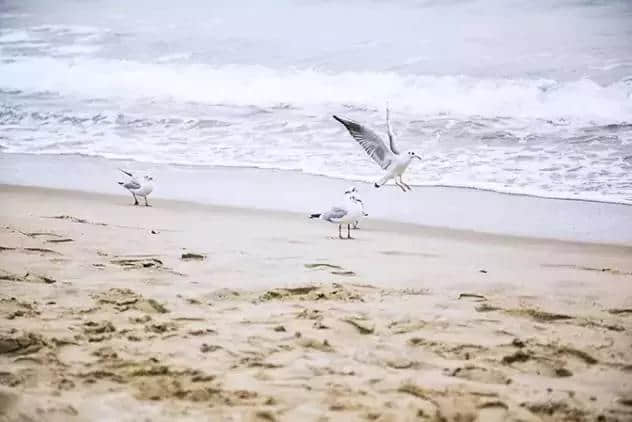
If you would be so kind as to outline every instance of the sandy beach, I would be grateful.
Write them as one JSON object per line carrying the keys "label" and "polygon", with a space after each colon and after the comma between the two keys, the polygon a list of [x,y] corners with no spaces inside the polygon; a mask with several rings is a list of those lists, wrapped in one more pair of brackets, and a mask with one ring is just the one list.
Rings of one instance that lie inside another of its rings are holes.
{"label": "sandy beach", "polygon": [[[235,1],[0,0],[0,422],[413,422],[632,422],[632,1],[541,0]],[[339,224],[360,219],[352,239],[339,239]]]}
{"label": "sandy beach", "polygon": [[632,418],[632,247],[523,238],[368,220],[354,234],[356,240],[334,241],[335,226],[308,220],[304,214],[223,207],[156,199],[152,208],[130,206],[127,196],[2,185],[0,191],[0,421],[228,420],[233,421],[420,421],[626,421]]}

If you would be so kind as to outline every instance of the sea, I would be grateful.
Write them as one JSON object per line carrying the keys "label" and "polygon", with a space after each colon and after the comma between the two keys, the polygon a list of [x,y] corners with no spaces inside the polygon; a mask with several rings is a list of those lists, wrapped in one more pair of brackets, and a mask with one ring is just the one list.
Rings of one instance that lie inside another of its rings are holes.
{"label": "sea", "polygon": [[335,114],[358,121],[385,135],[385,107],[389,108],[399,149],[416,151],[424,160],[412,162],[404,180],[416,186],[452,186],[538,196],[632,204],[632,0],[277,0],[271,1],[207,0],[0,0],[0,154],[86,155],[116,160],[191,166],[224,166],[287,170],[359,181],[374,181],[382,172],[331,115]]}

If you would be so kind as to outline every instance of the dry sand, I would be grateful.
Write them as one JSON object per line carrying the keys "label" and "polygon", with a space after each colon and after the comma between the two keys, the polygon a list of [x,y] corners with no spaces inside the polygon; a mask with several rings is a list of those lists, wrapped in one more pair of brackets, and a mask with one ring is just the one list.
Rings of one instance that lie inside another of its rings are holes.
{"label": "dry sand", "polygon": [[478,234],[373,221],[363,222],[353,241],[332,240],[337,228],[301,215],[216,207],[157,200],[153,208],[128,206],[130,198],[0,185],[0,421],[150,421],[173,420],[286,421],[415,421],[532,421],[632,421],[632,248]]}

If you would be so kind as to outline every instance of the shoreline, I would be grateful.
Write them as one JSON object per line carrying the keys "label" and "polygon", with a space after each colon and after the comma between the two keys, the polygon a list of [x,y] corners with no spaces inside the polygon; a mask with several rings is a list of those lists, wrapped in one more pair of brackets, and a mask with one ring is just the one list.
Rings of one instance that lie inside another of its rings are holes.
{"label": "shoreline", "polygon": [[326,209],[342,200],[342,192],[352,184],[361,188],[360,194],[367,206],[370,219],[385,220],[422,226],[539,238],[607,244],[632,245],[632,205],[565,199],[553,199],[466,188],[442,187],[417,187],[412,193],[404,194],[389,186],[377,190],[364,183],[286,171],[227,167],[209,168],[151,164],[125,161],[116,161],[80,156],[13,155],[0,153],[0,184],[57,188],[99,193],[118,194],[124,193],[115,183],[123,177],[117,170],[119,166],[151,172],[156,180],[156,189],[150,198],[182,200],[194,203],[305,213]]}
{"label": "shoreline", "polygon": [[[632,244],[602,243],[509,234],[484,232],[472,230],[438,226],[426,226],[421,224],[372,218],[361,221],[366,225],[368,221],[372,231],[391,233],[399,235],[406,234],[417,236],[442,237],[453,240],[477,241],[481,240],[514,242],[518,244],[528,244],[535,245],[556,244],[580,248],[611,248],[615,250],[629,250],[632,257]],[[158,204],[149,208],[162,207],[171,211],[187,209],[199,212],[206,212],[235,213],[242,216],[253,216],[262,215],[274,218],[290,218],[294,220],[305,219],[306,224],[320,224],[325,235],[335,232],[337,226],[318,221],[311,223],[306,214],[302,212],[219,204],[212,204],[178,199],[158,198]],[[66,198],[81,199],[98,202],[127,206],[128,195],[113,193],[96,193],[79,190],[23,185],[10,185],[0,183],[0,193],[28,193],[44,196],[55,196],[60,195]],[[53,218],[56,216],[38,216],[42,218]],[[143,205],[137,207],[142,209]]]}
{"label": "shoreline", "polygon": [[[364,180],[350,177],[348,178],[315,172],[308,172],[300,170],[252,165],[237,165],[203,164],[174,162],[142,161],[126,158],[113,158],[99,155],[76,153],[46,153],[0,152],[0,155],[31,156],[38,156],[51,158],[60,157],[75,157],[116,162],[126,163],[143,167],[158,167],[162,166],[192,170],[198,169],[202,171],[212,169],[227,170],[248,170],[278,172],[299,175],[318,177],[354,184],[372,185],[371,181]],[[526,192],[505,191],[489,188],[464,185],[428,184],[416,184],[410,181],[409,185],[418,188],[430,188],[453,189],[457,191],[475,191],[501,195],[525,197],[537,199],[582,202],[612,205],[632,206],[632,202],[591,198],[578,198],[562,196],[549,196]]]}

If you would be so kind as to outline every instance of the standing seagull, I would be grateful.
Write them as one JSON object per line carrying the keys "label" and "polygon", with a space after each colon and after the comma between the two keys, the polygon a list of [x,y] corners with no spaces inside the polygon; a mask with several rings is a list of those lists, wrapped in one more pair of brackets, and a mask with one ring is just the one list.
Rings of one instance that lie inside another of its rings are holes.
{"label": "standing seagull", "polygon": [[122,186],[130,192],[133,196],[135,201],[133,205],[139,205],[138,201],[137,196],[143,197],[145,201],[145,206],[150,206],[147,201],[147,197],[153,190],[153,178],[147,174],[143,178],[143,183],[139,182],[136,176],[131,173],[121,169],[118,169],[131,178],[128,182],[118,182],[118,184]]}
{"label": "standing seagull", "polygon": [[342,236],[342,226],[346,224],[347,226],[347,239],[352,239],[350,232],[350,227],[352,223],[367,215],[363,210],[362,205],[362,201],[352,196],[348,196],[346,199],[346,204],[343,206],[334,206],[328,212],[311,214],[309,218],[318,218],[338,225],[339,231],[339,238],[344,239]]}
{"label": "standing seagull", "polygon": [[401,156],[395,146],[393,135],[391,131],[390,124],[389,110],[387,107],[386,112],[387,133],[389,138],[390,150],[385,144],[381,137],[371,130],[357,123],[339,117],[334,114],[333,118],[344,125],[351,135],[363,148],[368,155],[386,172],[382,178],[373,185],[378,188],[385,184],[389,179],[394,179],[396,183],[404,192],[413,189],[402,180],[402,176],[414,157],[421,160],[421,157],[410,151]]}
{"label": "standing seagull", "polygon": [[[345,198],[348,198],[352,196],[359,200],[362,208],[363,214],[365,210],[364,207],[364,203],[360,200],[359,196],[359,192],[357,188],[354,186],[345,191]],[[352,228],[354,229],[358,229],[359,227],[358,228],[359,221],[357,220],[353,222]]]}

